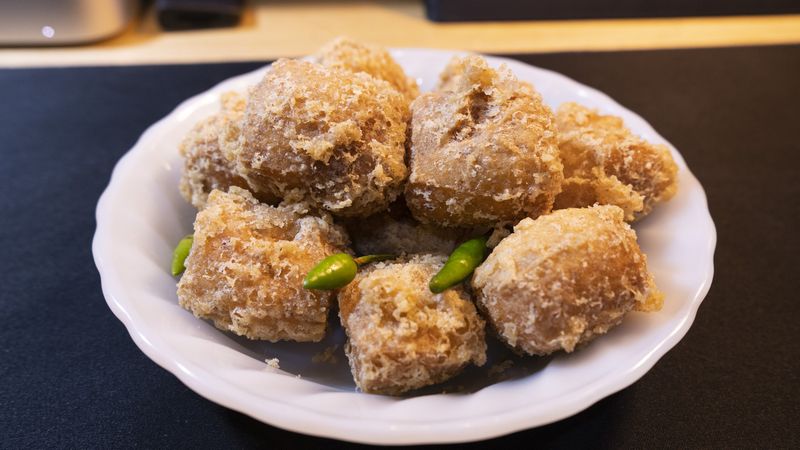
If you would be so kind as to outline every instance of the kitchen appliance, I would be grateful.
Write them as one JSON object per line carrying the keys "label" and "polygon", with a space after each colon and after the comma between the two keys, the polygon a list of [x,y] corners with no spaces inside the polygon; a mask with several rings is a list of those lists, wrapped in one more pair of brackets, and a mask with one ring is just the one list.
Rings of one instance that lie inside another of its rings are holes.
{"label": "kitchen appliance", "polygon": [[0,0],[0,46],[30,45],[41,46],[78,44],[96,41],[111,37],[120,32],[130,23],[138,9],[138,0]]}

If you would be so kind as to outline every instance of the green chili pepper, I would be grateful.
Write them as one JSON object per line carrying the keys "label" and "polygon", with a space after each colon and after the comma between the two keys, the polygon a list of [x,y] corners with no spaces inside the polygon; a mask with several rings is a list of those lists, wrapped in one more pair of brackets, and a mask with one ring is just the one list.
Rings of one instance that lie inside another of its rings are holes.
{"label": "green chili pepper", "polygon": [[387,254],[371,255],[354,258],[347,254],[339,253],[327,257],[320,262],[309,271],[303,282],[303,287],[307,289],[330,290],[341,288],[348,284],[355,278],[358,267],[371,262],[380,261],[394,258],[396,256]]}
{"label": "green chili pepper", "polygon": [[193,235],[190,234],[181,239],[175,248],[173,253],[173,257],[171,267],[171,272],[173,276],[177,276],[186,270],[184,263],[190,252],[193,242]]}
{"label": "green chili pepper", "polygon": [[447,289],[461,282],[471,275],[475,269],[480,265],[486,254],[486,248],[487,236],[483,236],[466,241],[455,249],[451,254],[445,264],[436,275],[431,278],[429,285],[431,292],[436,293],[440,293]]}

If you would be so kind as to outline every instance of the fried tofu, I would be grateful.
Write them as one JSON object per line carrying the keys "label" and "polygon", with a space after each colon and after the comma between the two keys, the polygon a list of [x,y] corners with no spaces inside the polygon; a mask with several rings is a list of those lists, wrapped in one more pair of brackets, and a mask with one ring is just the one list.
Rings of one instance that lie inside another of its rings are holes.
{"label": "fried tofu", "polygon": [[624,212],[617,206],[596,206],[589,208],[576,208],[559,210],[535,220],[525,219],[519,222],[510,236],[500,242],[484,263],[475,270],[472,282],[479,306],[501,340],[519,352],[535,355],[544,355],[560,350],[569,352],[619,324],[627,313],[633,310],[652,311],[661,309],[664,295],[659,292],[647,267],[647,258],[640,250],[634,230],[623,220]]}
{"label": "fried tofu", "polygon": [[415,80],[407,76],[403,70],[386,49],[378,46],[362,43],[348,38],[340,37],[326,44],[312,57],[314,61],[324,66],[346,70],[357,73],[362,72],[387,82],[404,96],[409,104],[419,95],[419,88]]}
{"label": "fried tofu", "polygon": [[463,287],[455,287],[438,294],[432,294],[428,288],[429,279],[444,265],[445,257],[426,255],[369,265],[359,272],[354,281],[342,289],[339,295],[340,319],[349,339],[345,348],[356,384],[363,392],[395,395],[444,381],[454,376],[470,363],[480,366],[486,362],[486,345],[484,337],[484,323]]}
{"label": "fried tofu", "polygon": [[590,206],[596,203],[615,205],[623,209],[627,221],[637,220],[649,214],[656,204],[669,200],[677,192],[677,166],[666,146],[652,144],[633,134],[624,124],[621,118],[610,115],[601,115],[596,111],[574,103],[564,103],[557,110],[556,121],[559,134],[559,147],[564,167],[565,179],[562,190],[555,202],[555,209]]}
{"label": "fried tofu", "polygon": [[[247,181],[236,173],[235,165],[226,159],[222,152],[220,144],[221,136],[230,125],[241,120],[245,107],[245,98],[235,92],[228,92],[221,95],[221,112],[198,122],[186,136],[179,147],[180,154],[184,159],[184,167],[179,187],[182,196],[190,203],[198,209],[202,209],[205,205],[209,193],[215,189],[226,191],[232,186],[243,188],[248,188]],[[275,198],[268,196],[259,196],[260,200],[267,202],[275,202]],[[238,137],[227,137],[234,140]]]}
{"label": "fried tofu", "polygon": [[227,140],[224,151],[228,159],[236,161],[237,170],[247,181],[252,190],[290,201],[303,201],[342,217],[364,217],[384,209],[401,193],[407,170],[405,163],[405,140],[409,114],[408,105],[403,95],[386,82],[366,74],[328,67],[305,61],[281,59],[273,64],[259,83],[251,89],[241,126],[240,140]]}
{"label": "fried tofu", "polygon": [[404,196],[414,217],[421,222],[446,227],[492,226],[498,222],[513,221],[548,213],[560,189],[563,176],[559,155],[553,114],[530,84],[517,79],[506,66],[493,70],[479,55],[454,59],[443,72],[440,90],[420,95],[412,104],[412,126],[409,165],[410,173]]}
{"label": "fried tofu", "polygon": [[179,304],[198,317],[212,321],[217,328],[253,339],[269,340],[320,341],[325,335],[328,315],[333,297],[333,292],[306,290],[301,285],[307,272],[320,260],[332,254],[344,251],[348,243],[345,232],[331,221],[330,216],[314,214],[304,203],[275,207],[259,203],[248,191],[232,186],[227,193],[215,189],[209,196],[206,207],[198,213],[195,221],[193,246],[185,263],[186,269],[178,285]]}
{"label": "fried tofu", "polygon": [[439,254],[448,255],[464,237],[467,230],[459,229],[448,229],[426,224],[421,224],[413,218],[405,205],[405,201],[401,198],[396,201],[385,211],[373,215],[367,218],[342,222],[352,239],[352,247],[358,255],[381,254],[392,254],[396,255],[413,254]]}

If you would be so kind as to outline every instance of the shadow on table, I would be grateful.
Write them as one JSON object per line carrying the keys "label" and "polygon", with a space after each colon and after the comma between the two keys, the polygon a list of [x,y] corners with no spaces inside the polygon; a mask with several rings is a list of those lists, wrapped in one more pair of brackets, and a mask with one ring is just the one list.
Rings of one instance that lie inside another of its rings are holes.
{"label": "shadow on table", "polygon": [[[254,341],[231,333],[224,333],[237,344],[238,350],[262,362],[269,359],[278,358],[281,371],[286,372],[340,391],[357,391],[344,350],[346,336],[339,322],[338,315],[332,313],[329,324],[329,331],[323,341],[315,343],[277,342]],[[517,355],[493,336],[487,332],[487,362],[481,367],[470,365],[459,375],[443,383],[425,387],[403,395],[404,398],[438,394],[462,394],[473,393],[493,384],[523,378],[542,370],[550,361],[552,357],[534,357]]]}

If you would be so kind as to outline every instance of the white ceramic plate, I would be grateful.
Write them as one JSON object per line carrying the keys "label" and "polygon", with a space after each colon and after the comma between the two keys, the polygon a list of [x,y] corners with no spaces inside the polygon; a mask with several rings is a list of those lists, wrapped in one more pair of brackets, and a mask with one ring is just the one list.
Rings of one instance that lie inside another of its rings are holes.
{"label": "white ceramic plate", "polygon": [[[99,200],[93,251],[107,302],[143,352],[203,397],[272,425],[303,433],[366,443],[404,444],[454,442],[484,439],[553,422],[576,413],[639,379],[686,334],[711,283],[716,235],[701,185],[689,170],[680,154],[642,119],[607,96],[556,73],[511,60],[487,57],[491,65],[505,63],[522,79],[532,82],[552,108],[565,101],[575,101],[621,117],[631,129],[648,140],[669,145],[679,168],[679,191],[676,197],[634,227],[658,285],[667,294],[664,309],[655,314],[631,313],[622,325],[572,355],[561,354],[551,358],[515,358],[496,345],[490,345],[491,359],[483,369],[471,369],[445,387],[450,393],[442,393],[441,386],[404,399],[357,393],[340,346],[345,338],[337,324],[325,343],[311,344],[252,342],[217,330],[178,306],[174,280],[168,272],[172,249],[179,238],[191,230],[194,210],[181,199],[177,188],[182,164],[176,147],[194,123],[218,110],[218,94],[230,90],[243,91],[262,77],[265,68],[230,79],[182,103],[171,114],[149,128],[115,167],[109,186]],[[409,49],[392,52],[407,72],[418,79],[423,91],[431,89],[453,52]],[[313,362],[312,356],[335,344],[337,363]],[[515,366],[499,374],[490,367],[509,359]],[[279,357],[281,369],[270,368],[263,360]]]}

